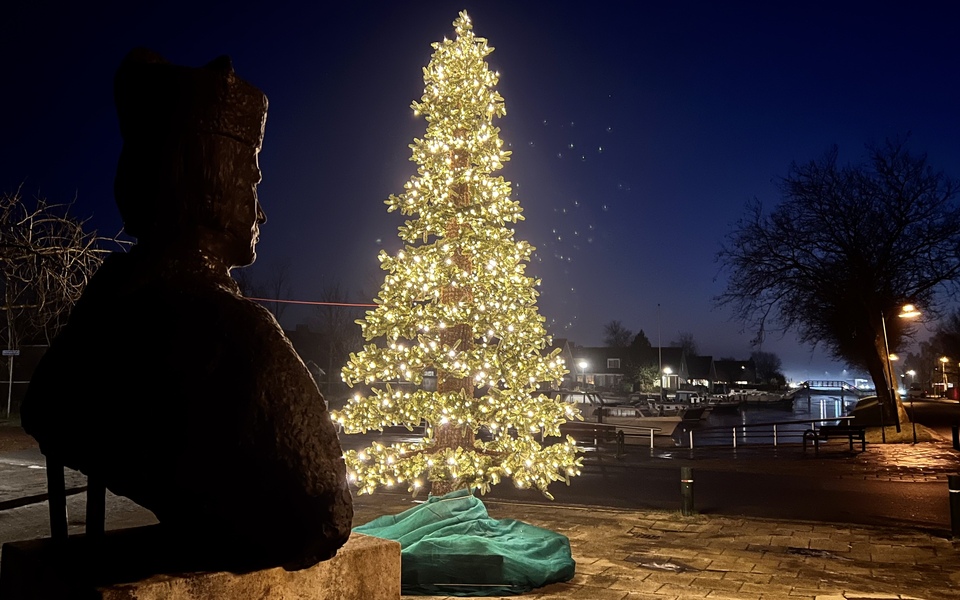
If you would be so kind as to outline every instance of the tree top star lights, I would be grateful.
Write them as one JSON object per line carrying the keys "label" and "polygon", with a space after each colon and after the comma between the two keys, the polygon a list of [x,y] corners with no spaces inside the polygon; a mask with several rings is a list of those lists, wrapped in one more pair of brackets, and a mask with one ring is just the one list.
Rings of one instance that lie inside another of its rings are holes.
{"label": "tree top star lights", "polygon": [[[401,194],[387,199],[388,210],[412,217],[398,231],[406,246],[393,257],[382,251],[379,256],[385,276],[375,307],[359,322],[368,344],[350,358],[341,375],[347,383],[371,388],[368,395],[357,394],[334,417],[349,434],[396,425],[414,427],[426,422],[425,436],[419,441],[387,445],[376,443],[364,450],[345,453],[350,477],[364,494],[383,486],[405,485],[414,492],[430,483],[434,496],[465,486],[483,491],[507,477],[521,488],[536,487],[549,497],[548,484],[577,475],[581,466],[573,439],[560,435],[561,422],[581,418],[575,407],[543,394],[543,386],[558,383],[566,371],[558,350],[543,354],[550,343],[536,305],[538,281],[523,274],[534,247],[515,239],[511,224],[523,219],[518,201],[512,200],[510,183],[493,174],[509,157],[492,121],[505,114],[503,99],[494,88],[499,79],[483,59],[493,51],[484,38],[475,36],[465,11],[453,22],[457,38],[433,44],[434,53],[424,72],[424,96],[411,107],[427,121],[426,135],[409,146],[418,169]],[[436,373],[436,386],[425,385],[425,373]]]}

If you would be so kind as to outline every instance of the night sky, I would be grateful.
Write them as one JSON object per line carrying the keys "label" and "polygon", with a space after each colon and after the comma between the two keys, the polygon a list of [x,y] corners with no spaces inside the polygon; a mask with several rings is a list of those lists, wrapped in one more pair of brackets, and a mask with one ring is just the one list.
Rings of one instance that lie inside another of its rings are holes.
{"label": "night sky", "polygon": [[[291,263],[294,299],[318,300],[325,285],[340,284],[355,302],[370,302],[383,280],[376,258],[379,249],[397,250],[400,214],[387,214],[383,201],[415,172],[408,146],[427,126],[409,107],[423,92],[422,70],[431,56],[431,43],[453,35],[452,20],[465,7],[478,33],[496,49],[488,61],[499,72],[508,115],[497,123],[513,155],[503,172],[526,213],[516,235],[538,247],[528,273],[543,279],[540,309],[551,333],[582,345],[601,345],[603,324],[613,319],[668,346],[682,332],[692,333],[702,352],[718,358],[748,358],[752,336],[712,301],[725,287],[715,256],[722,240],[754,195],[772,207],[778,200],[776,181],[795,162],[816,159],[837,143],[843,161],[860,161],[865,143],[910,134],[910,149],[928,154],[934,166],[960,178],[960,49],[956,34],[960,5],[950,2],[543,2],[499,1],[344,3],[328,9],[323,2],[191,3],[114,3],[109,9],[41,0],[5,8],[0,27],[4,87],[0,102],[5,120],[0,159],[0,190],[75,204],[74,212],[110,235],[121,228],[111,189],[121,143],[112,98],[112,75],[125,54],[137,45],[152,48],[174,63],[199,66],[224,53],[232,57],[238,74],[264,90],[270,101],[261,166],[260,198],[269,220],[263,228],[253,277],[264,277],[284,261]],[[823,353],[770,333],[761,349],[779,354],[790,379],[853,376]],[[290,309],[288,327],[309,314]]]}

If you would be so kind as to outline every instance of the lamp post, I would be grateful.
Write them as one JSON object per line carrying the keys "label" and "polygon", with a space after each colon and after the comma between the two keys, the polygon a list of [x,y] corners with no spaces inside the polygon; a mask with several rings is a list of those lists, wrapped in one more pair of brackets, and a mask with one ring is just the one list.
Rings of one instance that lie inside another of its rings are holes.
{"label": "lamp post", "polygon": [[657,307],[657,318],[658,340],[658,355],[660,386],[659,394],[661,403],[664,401],[663,378],[662,349],[661,331],[660,322],[660,305],[658,302]]}
{"label": "lamp post", "polygon": [[[898,411],[896,411],[895,392],[894,388],[895,384],[895,378],[892,365],[890,352],[883,311],[881,311],[881,319],[885,348],[887,372],[884,376],[887,378],[889,399],[893,403],[895,411],[895,420],[896,432],[900,433],[901,430]],[[913,304],[904,304],[899,314],[899,318],[914,318],[921,314]],[[880,403],[881,435],[883,444],[885,441],[884,403]]]}
{"label": "lamp post", "polygon": [[913,436],[913,443],[916,444],[917,440],[914,405],[913,383],[914,383],[916,373],[914,370],[910,370],[905,373],[911,376],[911,388],[908,392],[908,396],[910,401],[910,414]]}
{"label": "lamp post", "polygon": [[[885,349],[886,368],[885,377],[887,384],[887,391],[890,401],[894,402],[893,382],[893,373],[888,341],[885,324],[885,318],[881,310],[881,318]],[[885,434],[885,408],[886,402],[878,402],[880,410],[880,419],[882,443],[886,443]],[[895,412],[896,416],[895,420],[896,430],[899,434],[900,430],[899,415]]]}
{"label": "lamp post", "polygon": [[580,360],[578,363],[581,373],[580,378],[582,381],[582,385],[581,389],[585,390],[586,388],[585,369],[589,366],[588,362],[584,360]]}
{"label": "lamp post", "polygon": [[945,397],[947,393],[947,378],[945,370],[947,362],[949,362],[948,358],[944,356],[939,358],[939,362],[941,363],[941,367],[943,383],[943,396]]}
{"label": "lamp post", "polygon": [[665,397],[664,391],[665,387],[665,382],[669,380],[669,376],[673,373],[672,369],[669,366],[662,369],[661,376],[661,399],[662,401]]}

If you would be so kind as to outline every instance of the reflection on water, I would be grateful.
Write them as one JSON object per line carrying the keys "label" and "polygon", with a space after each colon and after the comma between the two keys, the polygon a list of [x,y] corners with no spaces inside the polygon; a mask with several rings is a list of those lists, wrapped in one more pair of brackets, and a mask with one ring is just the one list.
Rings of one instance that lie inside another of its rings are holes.
{"label": "reflection on water", "polygon": [[[753,443],[772,444],[774,435],[773,427],[754,427],[760,424],[777,423],[777,432],[778,443],[800,443],[803,432],[811,428],[811,423],[788,423],[792,421],[805,421],[836,418],[849,415],[855,406],[858,399],[850,394],[804,392],[798,394],[791,408],[766,407],[753,405],[742,405],[736,410],[711,411],[707,417],[692,425],[685,423],[675,431],[674,439],[681,445],[687,446],[690,429],[694,431],[695,445],[732,445],[733,427],[737,428],[737,443]],[[744,424],[751,427],[740,429]]]}

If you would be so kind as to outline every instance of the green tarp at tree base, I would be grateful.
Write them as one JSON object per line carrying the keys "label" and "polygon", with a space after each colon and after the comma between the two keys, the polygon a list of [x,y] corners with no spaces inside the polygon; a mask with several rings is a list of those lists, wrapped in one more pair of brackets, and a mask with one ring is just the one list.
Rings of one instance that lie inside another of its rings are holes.
{"label": "green tarp at tree base", "polygon": [[466,596],[486,596],[520,594],[551,583],[567,581],[575,575],[575,562],[572,557],[568,538],[558,533],[512,519],[498,520],[490,518],[483,503],[468,490],[460,490],[440,497],[430,496],[426,502],[396,515],[386,515],[353,529],[358,533],[398,541],[401,545],[402,572],[401,585],[403,594]]}

